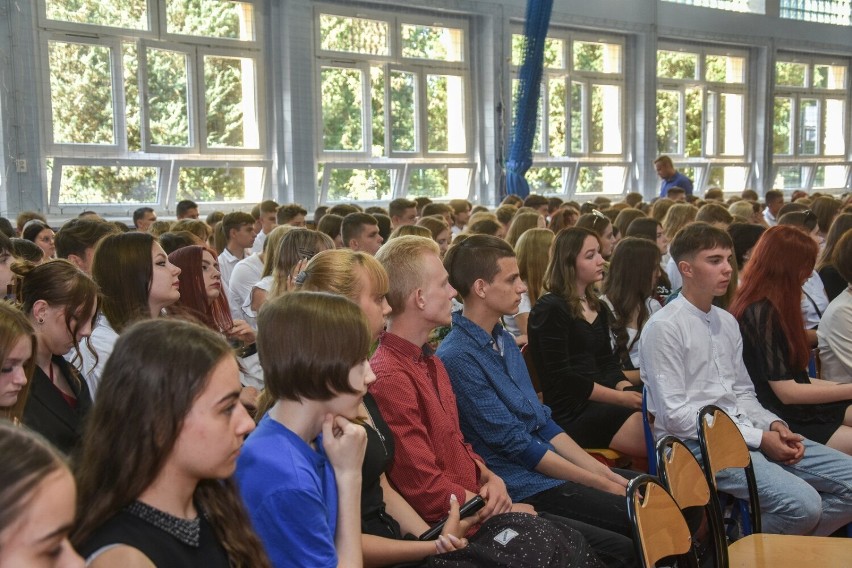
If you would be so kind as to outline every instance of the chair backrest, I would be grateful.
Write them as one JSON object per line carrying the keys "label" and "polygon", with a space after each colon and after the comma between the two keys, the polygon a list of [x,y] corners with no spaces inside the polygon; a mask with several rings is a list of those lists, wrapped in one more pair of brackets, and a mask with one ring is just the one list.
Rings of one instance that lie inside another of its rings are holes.
{"label": "chair backrest", "polygon": [[661,559],[673,556],[683,556],[690,567],[696,567],[697,563],[692,547],[690,531],[677,503],[655,477],[647,475],[640,475],[629,482],[627,489],[627,498],[628,514],[633,527],[635,546],[645,568],[651,568]]}
{"label": "chair backrest", "polygon": [[716,561],[715,565],[727,567],[728,563],[727,544],[724,531],[724,524],[718,500],[713,497],[704,473],[699,463],[688,447],[675,436],[666,436],[657,443],[657,455],[659,476],[677,503],[681,510],[692,507],[701,507],[708,524]]}
{"label": "chair backrest", "polygon": [[714,405],[707,405],[699,411],[698,436],[708,485],[713,488],[714,492],[718,493],[715,476],[719,471],[730,468],[744,468],[748,486],[751,529],[756,533],[761,532],[759,499],[750,452],[742,435],[733,420],[721,409]]}

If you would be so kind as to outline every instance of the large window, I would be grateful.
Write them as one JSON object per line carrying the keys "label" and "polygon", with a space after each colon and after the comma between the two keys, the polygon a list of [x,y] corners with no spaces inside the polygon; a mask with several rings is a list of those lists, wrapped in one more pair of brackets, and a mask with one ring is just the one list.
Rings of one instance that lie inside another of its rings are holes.
{"label": "large window", "polygon": [[710,8],[721,9],[731,11],[742,12],[765,13],[765,0],[662,0],[671,3]]}
{"label": "large window", "polygon": [[849,26],[852,25],[852,0],[780,0],[780,16],[784,18],[814,22]]}
{"label": "large window", "polygon": [[189,198],[208,203],[256,202],[262,198],[268,175],[259,73],[261,55],[256,30],[254,2],[221,0],[39,0],[46,114],[45,135],[51,184],[50,205],[63,210],[95,206],[120,208],[143,203],[169,209],[179,199]]}
{"label": "large window", "polygon": [[473,184],[470,102],[469,43],[467,21],[414,15],[388,16],[384,13],[350,12],[340,7],[319,7],[315,13],[318,93],[318,179],[321,201],[360,200],[388,200],[400,195],[468,198]]}
{"label": "large window", "polygon": [[720,187],[732,191],[742,191],[747,183],[749,170],[745,160],[746,148],[747,102],[746,80],[747,53],[733,50],[664,44],[660,44],[657,59],[656,136],[658,154],[666,154],[673,158],[681,171],[689,172],[696,188]]}
{"label": "large window", "polygon": [[772,144],[775,167],[774,187],[787,189],[806,188],[832,189],[845,187],[848,173],[846,158],[848,139],[847,117],[845,111],[848,100],[848,60],[822,60],[801,56],[779,54],[775,64],[773,111],[773,135]]}
{"label": "large window", "polygon": [[[532,191],[540,193],[623,193],[627,170],[625,160],[626,149],[624,119],[624,43],[621,38],[593,36],[576,32],[552,30],[545,42],[544,67],[536,137],[534,145],[534,164],[527,175]],[[515,32],[512,37],[513,98],[518,86],[517,74],[523,60],[524,36]]]}

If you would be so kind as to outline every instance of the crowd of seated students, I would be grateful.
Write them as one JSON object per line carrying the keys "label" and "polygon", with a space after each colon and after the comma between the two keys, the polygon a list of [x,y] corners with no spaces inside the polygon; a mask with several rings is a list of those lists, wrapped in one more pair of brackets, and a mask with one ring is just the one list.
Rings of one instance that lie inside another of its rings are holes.
{"label": "crowd of seated students", "polygon": [[[825,456],[837,468],[852,464],[852,322],[852,204],[828,195],[803,195],[787,205],[781,192],[767,192],[765,207],[750,190],[730,199],[714,188],[700,198],[675,192],[647,204],[635,193],[616,203],[602,196],[584,204],[539,196],[510,196],[493,211],[464,200],[395,199],[386,209],[348,203],[319,208],[312,219],[300,204],[259,203],[251,212],[213,212],[203,221],[193,201],[178,203],[176,221],[158,220],[152,208],[134,212],[133,229],[86,212],[55,230],[40,214],[25,211],[13,224],[0,221],[0,403],[0,451],[22,457],[0,464],[0,565],[90,566],[388,566],[493,564],[500,555],[535,555],[541,567],[557,556],[575,556],[581,566],[636,566],[624,498],[625,484],[635,472],[609,468],[583,449],[616,449],[640,471],[647,462],[640,412],[642,387],[648,388],[657,431],[684,436],[695,450],[694,417],[681,416],[699,400],[720,404],[735,416],[752,450],[766,458],[758,473],[769,530],[825,534],[852,520],[852,481],[840,475],[830,487],[815,483],[810,456]],[[669,376],[675,367],[712,383],[707,354],[675,330],[690,318],[706,322],[736,396],[678,387]],[[464,520],[459,509],[477,495],[486,501],[482,509]],[[815,497],[770,467],[778,465],[818,491]],[[507,530],[520,535],[511,548],[494,549]],[[429,542],[416,538],[444,517],[447,521]],[[790,502],[804,510],[802,520],[784,519]],[[768,495],[770,483],[781,484],[783,496]],[[741,479],[725,481],[736,495]]]}

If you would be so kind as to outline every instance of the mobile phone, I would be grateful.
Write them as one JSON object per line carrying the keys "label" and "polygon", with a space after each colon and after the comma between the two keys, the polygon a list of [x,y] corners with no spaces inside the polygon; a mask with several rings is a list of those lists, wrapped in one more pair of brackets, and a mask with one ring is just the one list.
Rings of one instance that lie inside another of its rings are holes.
{"label": "mobile phone", "polygon": [[[463,504],[460,509],[460,519],[463,519],[474,514],[484,507],[485,501],[481,496],[477,495]],[[442,532],[448,517],[445,518],[425,532],[419,537],[419,540],[427,541],[428,540],[435,540]]]}

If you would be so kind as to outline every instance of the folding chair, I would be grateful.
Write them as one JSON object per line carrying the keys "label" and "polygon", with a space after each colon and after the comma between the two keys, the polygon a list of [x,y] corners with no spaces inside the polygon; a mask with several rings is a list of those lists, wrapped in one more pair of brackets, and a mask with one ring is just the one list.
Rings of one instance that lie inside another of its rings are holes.
{"label": "folding chair", "polygon": [[629,482],[627,489],[627,507],[633,530],[636,550],[644,568],[653,568],[661,559],[677,556],[684,560],[689,567],[697,568],[698,564],[692,548],[692,542],[688,526],[676,502],[655,477],[648,475],[640,475]]}

